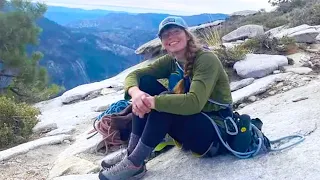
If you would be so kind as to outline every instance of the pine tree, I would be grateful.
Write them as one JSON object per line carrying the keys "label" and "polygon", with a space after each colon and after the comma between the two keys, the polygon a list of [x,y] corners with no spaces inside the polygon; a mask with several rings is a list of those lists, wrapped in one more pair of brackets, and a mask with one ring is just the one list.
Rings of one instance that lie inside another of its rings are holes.
{"label": "pine tree", "polygon": [[36,21],[40,18],[42,18],[47,9],[46,5],[42,3],[35,3],[25,0],[12,0],[7,2],[3,0],[0,0],[0,7],[2,6],[0,14],[0,60],[4,63],[4,68],[13,72],[14,77],[12,83],[10,84],[8,93],[18,97],[21,101],[37,101],[47,99],[61,89],[55,85],[48,86],[49,82],[47,72],[45,68],[39,66],[39,61],[43,58],[43,54],[40,52],[35,52],[27,53],[27,47],[38,45],[38,37],[42,30],[36,25]]}

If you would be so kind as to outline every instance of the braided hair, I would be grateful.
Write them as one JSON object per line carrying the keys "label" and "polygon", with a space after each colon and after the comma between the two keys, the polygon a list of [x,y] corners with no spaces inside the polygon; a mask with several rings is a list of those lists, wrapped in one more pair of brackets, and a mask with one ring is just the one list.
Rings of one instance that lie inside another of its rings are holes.
{"label": "braided hair", "polygon": [[181,94],[185,93],[185,80],[192,76],[194,63],[195,61],[197,51],[201,50],[200,49],[200,46],[198,45],[198,41],[196,37],[190,32],[188,30],[184,30],[189,39],[187,43],[186,50],[185,58],[186,56],[186,62],[184,65],[184,78],[177,83],[173,90],[175,94]]}

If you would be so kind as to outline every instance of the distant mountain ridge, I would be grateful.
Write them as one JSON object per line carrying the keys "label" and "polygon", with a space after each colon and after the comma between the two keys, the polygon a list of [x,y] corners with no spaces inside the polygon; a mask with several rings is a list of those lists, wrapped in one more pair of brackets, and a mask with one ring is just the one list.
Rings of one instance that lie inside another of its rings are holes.
{"label": "distant mountain ridge", "polygon": [[[138,14],[111,13],[110,13],[102,17],[94,19],[89,19],[77,21],[68,24],[65,26],[72,28],[96,28],[100,30],[104,30],[121,28],[136,29],[152,30],[157,29],[159,24],[165,17],[170,16],[169,14],[156,14],[152,13]],[[225,19],[229,16],[225,14],[199,14],[201,15],[186,16],[182,16],[185,20],[189,26],[194,26],[213,21]]]}
{"label": "distant mountain ridge", "polygon": [[[166,17],[170,14],[157,14],[153,13],[139,14],[121,12],[117,13],[111,11],[99,10],[87,10],[71,8],[49,6],[44,18],[39,20],[38,24],[43,30],[40,37],[40,45],[34,49],[39,50],[44,53],[44,58],[40,63],[47,68],[52,82],[65,86],[67,90],[79,85],[102,80],[115,75],[123,70],[140,62],[143,58],[133,53],[137,48],[143,44],[155,38],[157,33],[158,24]],[[192,16],[183,16],[190,27],[219,19],[224,19],[229,16],[225,14],[203,14]]]}
{"label": "distant mountain ridge", "polygon": [[[139,14],[119,13],[115,13],[111,12],[104,16],[94,19],[87,19],[73,22],[65,25],[73,31],[81,32],[86,33],[91,33],[102,38],[107,38],[116,43],[131,48],[135,49],[147,42],[155,38],[157,33],[159,23],[166,17],[171,15],[167,14],[159,14],[151,13]],[[194,26],[218,20],[224,20],[229,16],[225,14],[200,14],[202,15],[186,16],[182,16],[186,21],[189,26]]]}
{"label": "distant mountain ridge", "polygon": [[[93,20],[99,18],[100,18],[111,13],[115,14],[119,14],[121,15],[126,14],[132,16],[137,15],[141,16],[154,17],[151,19],[156,21],[154,22],[158,22],[160,17],[160,19],[165,17],[169,15],[170,14],[160,13],[132,13],[121,11],[103,10],[99,9],[91,10],[87,10],[79,8],[72,8],[56,6],[48,6],[48,9],[45,15],[45,17],[61,25],[64,25],[78,23],[82,20]],[[212,16],[212,19],[210,19],[206,17],[205,21],[201,21],[204,22],[216,19],[225,18],[229,15],[220,13],[214,14],[215,13],[210,14],[206,13],[206,14],[195,15],[191,16],[181,16],[186,18],[187,19],[190,17],[202,18],[202,17],[207,16]],[[191,24],[195,24],[193,23],[191,21]],[[157,15],[157,18],[153,18],[156,17]]]}
{"label": "distant mountain ridge", "polygon": [[134,54],[134,50],[117,44],[107,39],[102,39],[94,35],[71,31],[67,28],[60,25],[46,18],[43,18],[38,21],[38,24],[43,30],[40,36],[40,41],[39,46],[33,48],[35,50],[39,50],[44,54],[44,58],[39,63],[47,68],[52,81],[53,82],[64,86],[69,89],[82,84],[98,81],[109,77],[115,75],[125,69],[139,62],[139,57]]}
{"label": "distant mountain ridge", "polygon": [[48,6],[47,12],[46,12],[44,16],[49,19],[61,25],[65,25],[71,22],[86,19],[92,19],[97,18],[103,16],[107,14],[112,11],[102,10],[86,10],[78,8],[73,8],[54,6]]}

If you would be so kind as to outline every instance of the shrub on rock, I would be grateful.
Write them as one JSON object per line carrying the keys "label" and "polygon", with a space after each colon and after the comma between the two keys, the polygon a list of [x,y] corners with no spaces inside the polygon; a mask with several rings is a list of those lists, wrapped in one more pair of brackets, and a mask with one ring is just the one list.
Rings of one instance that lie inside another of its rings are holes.
{"label": "shrub on rock", "polygon": [[32,129],[38,121],[36,116],[40,114],[39,110],[25,103],[16,103],[13,99],[1,96],[0,99],[0,148],[6,147],[12,144],[20,143],[24,141],[29,138],[32,133]]}
{"label": "shrub on rock", "polygon": [[293,52],[297,49],[297,46],[295,42],[295,39],[287,36],[277,39],[276,38],[272,38],[266,35],[263,35],[258,37],[250,39],[244,42],[241,46],[250,50],[254,53],[263,54],[287,54]]}

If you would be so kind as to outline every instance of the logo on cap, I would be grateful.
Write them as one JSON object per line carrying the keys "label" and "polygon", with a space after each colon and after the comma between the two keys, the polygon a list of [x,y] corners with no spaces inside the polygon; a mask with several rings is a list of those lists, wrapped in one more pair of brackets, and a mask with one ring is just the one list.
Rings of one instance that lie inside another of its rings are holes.
{"label": "logo on cap", "polygon": [[164,25],[171,22],[175,22],[176,21],[175,18],[168,18],[162,22],[162,25]]}

